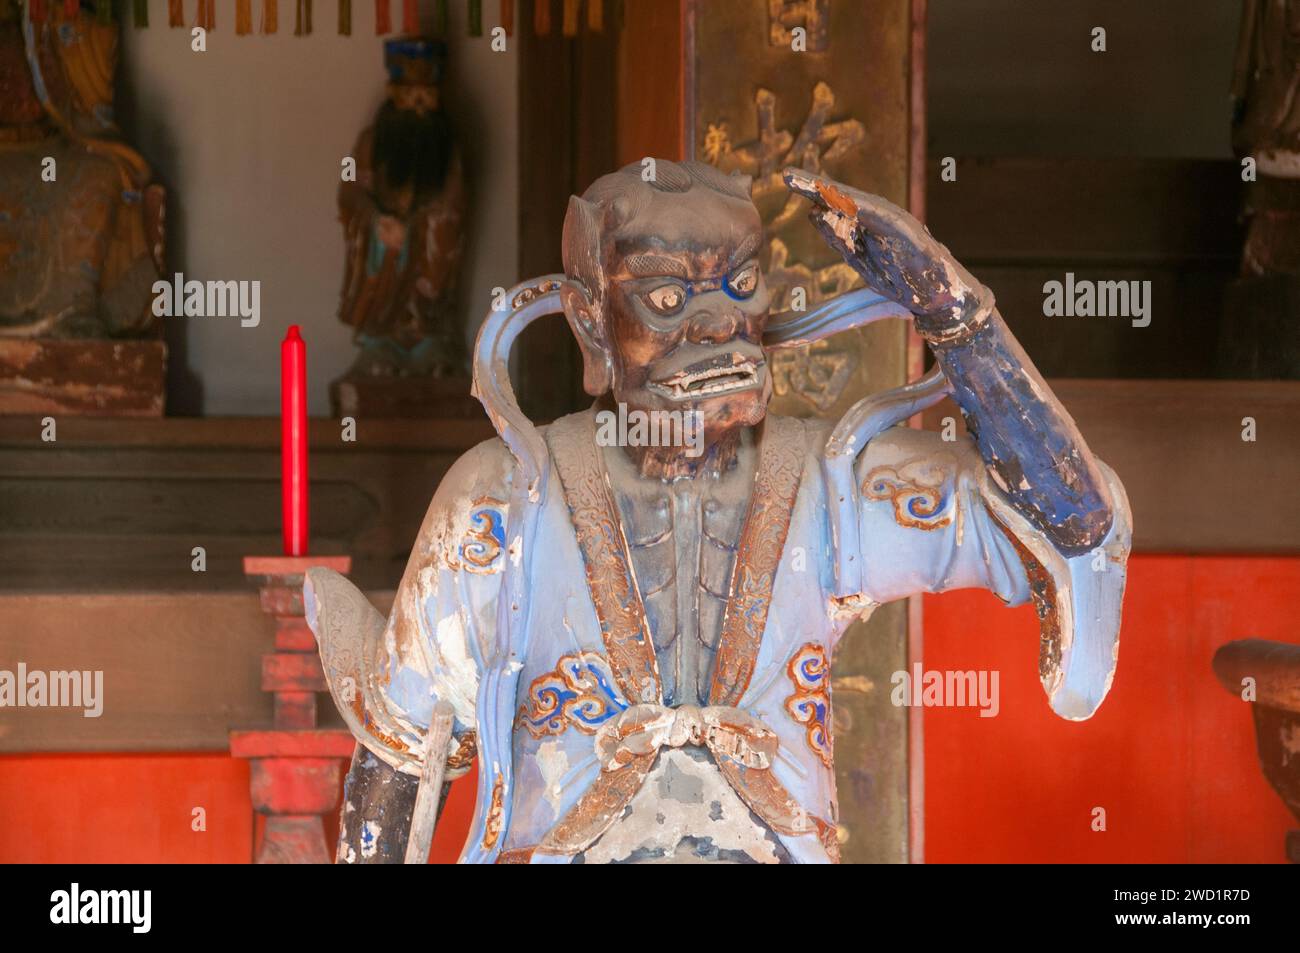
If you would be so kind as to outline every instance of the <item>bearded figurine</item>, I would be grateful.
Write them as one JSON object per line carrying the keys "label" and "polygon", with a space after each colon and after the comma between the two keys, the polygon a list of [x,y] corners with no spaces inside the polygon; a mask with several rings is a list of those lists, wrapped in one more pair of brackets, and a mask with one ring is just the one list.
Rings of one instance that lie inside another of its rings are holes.
{"label": "bearded figurine", "polygon": [[1233,113],[1232,140],[1235,153],[1255,171],[1247,180],[1244,212],[1248,223],[1242,254],[1240,278],[1228,288],[1216,356],[1220,376],[1300,379],[1300,200],[1300,0],[1244,0],[1232,89]]}
{"label": "bearded figurine", "polygon": [[45,5],[49,19],[34,24],[28,20],[28,5],[0,1],[0,339],[156,338],[160,329],[151,309],[153,284],[161,274],[164,190],[152,181],[150,165],[122,139],[113,121],[113,82],[117,58],[118,26],[79,9],[69,17],[62,3]]}
{"label": "bearded figurine", "polygon": [[441,82],[446,46],[438,40],[407,37],[385,42],[385,63],[389,76],[386,99],[371,126],[362,132],[354,149],[356,177],[341,184],[337,201],[348,247],[339,316],[353,329],[361,352],[345,379],[359,386],[368,379],[466,377],[467,363],[463,324],[456,309],[456,291],[464,244],[465,194],[461,162],[442,100]]}
{"label": "bearded figurine", "polygon": [[[658,160],[648,182],[640,163],[603,177],[570,203],[563,233],[564,272],[513,288],[506,309],[489,313],[475,346],[475,390],[501,436],[468,451],[448,472],[432,502],[387,621],[342,575],[314,568],[303,593],[332,693],[359,744],[348,776],[337,855],[343,862],[425,862],[442,786],[478,759],[478,802],[463,862],[833,862],[839,858],[829,672],[840,635],[879,605],[920,593],[980,586],[1012,605],[1034,600],[1041,626],[1039,670],[1050,707],[1066,719],[1088,719],[1108,692],[1115,668],[1130,526],[1126,496],[1114,472],[1098,461],[998,314],[993,296],[909,215],[884,200],[802,171],[786,171],[786,186],[811,201],[811,221],[867,285],[806,312],[773,315],[759,256],[764,234],[747,178],[697,163]],[[894,316],[912,320],[937,360],[934,372],[911,385],[863,399],[837,424],[769,415],[771,352]],[[530,321],[562,310],[581,349],[592,408],[537,428],[518,411],[506,371],[511,345]],[[692,415],[704,437],[683,442],[602,440],[600,422],[617,409],[630,415]],[[948,394],[963,408],[970,435],[952,439],[898,425]]]}

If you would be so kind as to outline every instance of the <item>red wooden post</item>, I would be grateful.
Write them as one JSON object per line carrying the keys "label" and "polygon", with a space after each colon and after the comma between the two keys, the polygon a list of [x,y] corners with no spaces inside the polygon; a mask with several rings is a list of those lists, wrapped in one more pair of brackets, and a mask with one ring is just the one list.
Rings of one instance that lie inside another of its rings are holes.
{"label": "red wooden post", "polygon": [[251,760],[250,788],[254,810],[266,818],[263,836],[254,863],[330,863],[332,853],[325,841],[323,817],[338,809],[338,794],[343,772],[356,744],[348,730],[317,728],[316,693],[327,690],[313,635],[305,622],[302,595],[303,576],[309,567],[326,567],[345,574],[352,568],[349,556],[271,556],[244,558],[244,574],[258,584],[262,609],[276,620],[274,651],[262,657],[262,689],[274,695],[274,717],[271,729],[235,730],[230,733],[232,756]]}

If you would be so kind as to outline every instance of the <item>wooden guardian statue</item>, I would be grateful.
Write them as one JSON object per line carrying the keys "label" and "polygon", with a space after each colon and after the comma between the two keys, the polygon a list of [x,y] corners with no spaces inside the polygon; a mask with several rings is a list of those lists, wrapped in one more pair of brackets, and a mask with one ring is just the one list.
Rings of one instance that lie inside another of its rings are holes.
{"label": "wooden guardian statue", "polygon": [[[1124,490],[1113,472],[1096,458],[998,314],[993,296],[907,213],[881,199],[798,170],[786,171],[786,187],[810,200],[812,222],[867,285],[803,313],[774,314],[758,257],[764,234],[747,179],[700,163],[659,160],[649,182],[640,163],[603,177],[570,203],[563,236],[564,271],[512,289],[507,309],[489,313],[475,348],[475,390],[501,435],[469,451],[452,467],[434,497],[387,621],[343,577],[324,569],[308,573],[305,600],[334,697],[360,743],[349,775],[337,858],[348,863],[424,861],[441,786],[478,758],[478,810],[461,860],[486,863],[707,862],[818,863],[839,859],[829,673],[837,641],[851,621],[910,594],[980,586],[1012,605],[1034,600],[1041,620],[1040,675],[1051,708],[1065,719],[1088,719],[1111,687],[1131,524]],[[838,424],[768,415],[771,353],[887,317],[911,319],[936,356],[935,372],[906,387],[864,398]],[[521,416],[506,371],[511,345],[531,320],[561,310],[580,345],[592,408],[539,428]],[[610,414],[691,415],[703,437],[680,445],[634,438],[637,428],[604,428]],[[971,435],[954,440],[897,425],[949,393],[962,407]]]}

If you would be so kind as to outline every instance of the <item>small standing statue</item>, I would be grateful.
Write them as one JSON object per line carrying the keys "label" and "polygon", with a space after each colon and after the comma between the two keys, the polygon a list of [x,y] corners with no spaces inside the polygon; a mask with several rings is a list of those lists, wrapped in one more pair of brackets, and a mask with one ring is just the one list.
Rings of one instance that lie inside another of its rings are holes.
{"label": "small standing statue", "polygon": [[362,411],[405,415],[438,412],[418,405],[431,394],[430,379],[442,379],[467,396],[467,361],[463,323],[458,317],[456,292],[464,245],[465,191],[461,161],[442,99],[441,83],[446,57],[445,44],[429,38],[405,37],[385,42],[385,63],[389,76],[387,96],[372,125],[362,132],[354,149],[356,177],[345,177],[337,195],[348,252],[339,315],[353,329],[361,351],[349,373],[335,385],[336,410],[343,413]]}
{"label": "small standing statue", "polygon": [[153,286],[162,271],[164,193],[143,157],[123,141],[113,121],[113,81],[117,59],[118,27],[76,7],[69,16],[65,3],[45,3],[42,21],[30,22],[29,5],[0,0],[0,413],[30,413],[59,410],[87,413],[161,414],[165,348],[152,310]]}
{"label": "small standing statue", "polygon": [[[303,596],[333,696],[359,743],[345,791],[338,856],[343,862],[424,862],[442,783],[479,758],[479,800],[462,860],[469,862],[828,862],[839,858],[830,672],[835,645],[852,621],[911,594],[980,586],[1013,605],[1034,600],[1041,623],[1038,670],[1052,710],[1068,719],[1088,719],[1111,688],[1131,525],[1123,486],[1095,456],[996,311],[993,295],[912,217],[884,200],[801,170],[786,170],[785,187],[811,201],[812,223],[867,284],[806,312],[769,315],[772,297],[759,261],[764,235],[747,176],[660,159],[649,182],[640,163],[601,178],[570,203],[563,234],[564,272],[516,287],[479,332],[474,385],[500,435],[463,455],[434,496],[387,622],[342,575],[309,570]],[[936,370],[915,384],[862,399],[838,424],[770,415],[771,353],[887,317],[911,319],[936,356]],[[521,415],[506,373],[510,345],[532,320],[562,310],[584,354],[584,386],[597,405],[538,428]],[[607,420],[625,413],[664,421],[694,415],[702,439],[606,439]],[[949,393],[961,406],[972,434],[955,440],[898,425]]]}
{"label": "small standing statue", "polygon": [[1255,174],[1248,178],[1246,209],[1249,222],[1242,258],[1240,279],[1229,289],[1218,351],[1220,373],[1227,376],[1259,378],[1300,378],[1300,120],[1300,0],[1244,0],[1232,90],[1233,109],[1232,148],[1245,163],[1253,164]]}

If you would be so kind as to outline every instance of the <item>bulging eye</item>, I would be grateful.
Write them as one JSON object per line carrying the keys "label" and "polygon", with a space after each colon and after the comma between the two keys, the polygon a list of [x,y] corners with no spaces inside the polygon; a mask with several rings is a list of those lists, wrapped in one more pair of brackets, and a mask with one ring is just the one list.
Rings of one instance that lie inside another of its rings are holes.
{"label": "bulging eye", "polygon": [[758,272],[757,265],[751,264],[727,280],[727,286],[732,295],[739,298],[747,298],[753,295],[758,285]]}
{"label": "bulging eye", "polygon": [[661,315],[673,315],[681,310],[685,302],[685,292],[679,285],[670,283],[658,287],[646,293],[642,297],[647,306]]}

